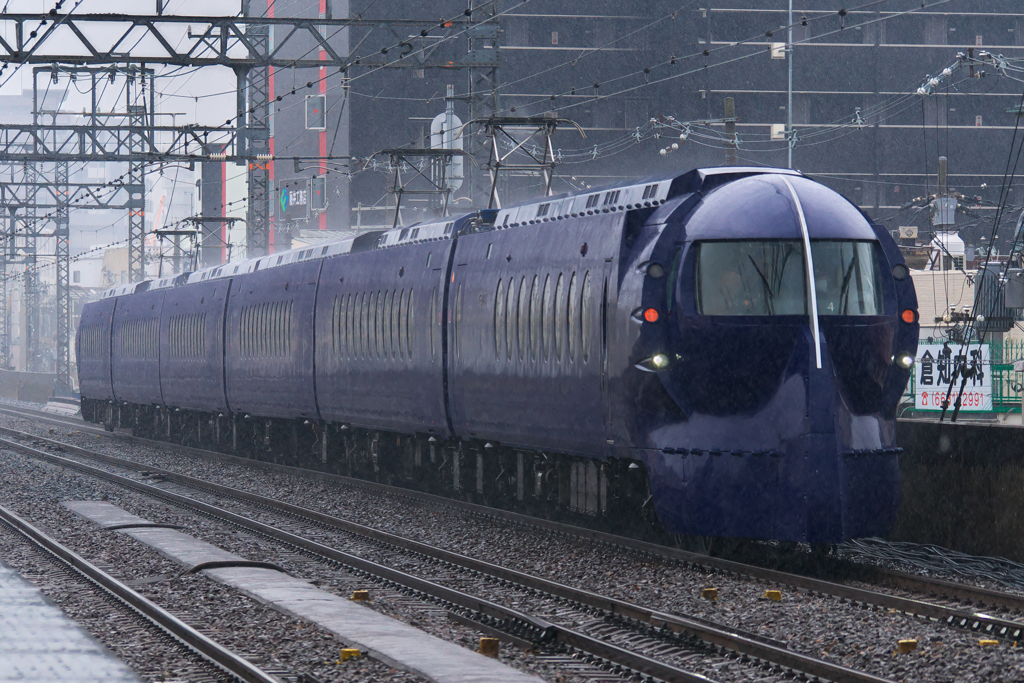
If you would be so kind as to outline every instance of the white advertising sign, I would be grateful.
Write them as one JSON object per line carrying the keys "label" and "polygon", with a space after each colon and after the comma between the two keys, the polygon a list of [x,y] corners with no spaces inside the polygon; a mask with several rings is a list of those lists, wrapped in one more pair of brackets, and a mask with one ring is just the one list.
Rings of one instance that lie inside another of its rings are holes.
{"label": "white advertising sign", "polygon": [[951,391],[950,382],[956,369],[960,368],[969,374],[960,397],[962,412],[992,411],[992,388],[990,356],[990,347],[973,345],[965,350],[958,344],[946,344],[919,344],[914,369],[915,409],[920,410],[930,410],[941,411],[948,392],[949,410],[953,409],[963,381],[962,372],[958,374]]}

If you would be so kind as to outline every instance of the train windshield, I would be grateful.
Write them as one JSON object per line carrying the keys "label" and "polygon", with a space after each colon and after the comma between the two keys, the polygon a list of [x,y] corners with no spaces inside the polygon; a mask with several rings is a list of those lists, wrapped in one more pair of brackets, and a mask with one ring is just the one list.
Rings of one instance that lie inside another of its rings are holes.
{"label": "train windshield", "polygon": [[[806,268],[802,242],[798,240],[759,240],[753,241],[698,242],[696,278],[698,311],[703,315],[734,316],[806,315],[810,307],[806,286]],[[811,241],[818,315],[866,316],[883,314],[879,261],[875,241],[815,240]]]}

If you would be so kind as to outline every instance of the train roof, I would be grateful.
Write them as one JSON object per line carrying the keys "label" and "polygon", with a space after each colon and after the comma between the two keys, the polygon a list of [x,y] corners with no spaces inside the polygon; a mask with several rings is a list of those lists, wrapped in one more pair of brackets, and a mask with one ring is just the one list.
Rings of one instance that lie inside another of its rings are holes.
{"label": "train roof", "polygon": [[685,173],[650,177],[635,182],[588,189],[584,192],[563,194],[541,198],[500,210],[484,210],[383,231],[374,231],[261,257],[209,267],[190,273],[114,287],[102,292],[101,299],[230,277],[307,260],[364,251],[446,239],[458,234],[475,218],[475,223],[502,229],[598,214],[658,207],[673,196],[707,190],[737,177],[765,174],[803,175],[797,170],[776,168],[727,166],[692,170]]}
{"label": "train roof", "polygon": [[797,170],[760,167],[717,167],[706,169],[697,169],[686,173],[662,176],[653,176],[626,184],[619,184],[589,189],[585,192],[546,197],[499,211],[495,223],[496,229],[509,228],[597,214],[657,207],[664,203],[672,196],[704,190],[730,177],[772,173],[792,175],[801,175]]}

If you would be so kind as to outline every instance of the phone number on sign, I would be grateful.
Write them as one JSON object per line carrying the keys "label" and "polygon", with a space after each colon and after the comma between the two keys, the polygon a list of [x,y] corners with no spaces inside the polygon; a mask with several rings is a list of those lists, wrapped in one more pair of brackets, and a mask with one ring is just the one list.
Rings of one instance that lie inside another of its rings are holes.
{"label": "phone number on sign", "polygon": [[[946,395],[946,391],[924,391],[919,394],[919,407],[928,407],[941,408]],[[980,392],[966,392],[961,395],[961,404],[962,408],[981,408],[985,403],[986,395]],[[950,393],[949,400],[949,406],[954,407],[956,400],[956,393]]]}

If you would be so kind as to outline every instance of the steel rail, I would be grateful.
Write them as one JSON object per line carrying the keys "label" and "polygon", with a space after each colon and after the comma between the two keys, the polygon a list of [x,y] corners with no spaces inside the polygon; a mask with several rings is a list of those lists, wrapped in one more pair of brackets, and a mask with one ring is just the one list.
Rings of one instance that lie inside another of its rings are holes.
{"label": "steel rail", "polygon": [[[519,638],[539,643],[559,642],[592,654],[616,664],[665,681],[684,683],[710,683],[706,677],[622,648],[585,634],[492,602],[336,549],[192,498],[161,489],[105,470],[0,438],[1,446],[65,467],[107,480],[130,489],[186,507],[246,529],[381,579],[387,584],[404,586],[412,595],[427,596],[437,600],[450,609],[456,608],[468,611],[471,619],[481,621]],[[122,467],[140,469],[138,464],[60,443],[63,449]],[[835,679],[875,683],[893,683],[885,679],[872,677],[857,679]],[[173,474],[152,468],[146,470],[169,479]]]}
{"label": "steel rail", "polygon": [[218,644],[115,578],[100,569],[8,509],[0,506],[0,519],[33,543],[54,556],[70,567],[73,571],[85,577],[149,622],[167,633],[207,660],[245,683],[281,683],[280,679],[265,672],[238,655]]}
{"label": "steel rail", "polygon": [[[0,412],[50,421],[127,442],[142,444],[188,455],[193,455],[321,480],[330,480],[349,485],[461,509],[476,514],[532,526],[613,546],[622,547],[694,566],[771,582],[860,603],[930,618],[1016,642],[1024,641],[1024,622],[998,619],[980,612],[970,612],[813,578],[709,556],[627,537],[400,487],[308,469],[272,463],[104,430],[80,421],[74,422],[46,413],[38,415],[0,407]],[[878,567],[871,567],[873,574],[897,587],[927,595],[937,595],[971,603],[1024,611],[1024,596]],[[48,439],[0,427],[0,432],[44,441]],[[70,447],[62,442],[48,440],[63,447]]]}
{"label": "steel rail", "polygon": [[[394,535],[388,532],[227,486],[122,459],[95,453],[75,446],[63,445],[64,450],[126,469],[143,470],[166,480],[236,499],[293,516],[452,564],[530,589],[540,591],[638,622],[657,629],[668,629],[738,653],[767,660],[776,665],[840,683],[877,683],[885,679],[786,649],[783,643],[775,644],[752,634],[743,634],[735,629],[704,620],[657,610],[572,587],[519,571]],[[573,644],[589,637],[582,634],[571,635],[560,631],[552,631],[558,639],[595,653],[593,644],[585,647]],[[503,616],[491,605],[464,604],[450,596],[441,597],[493,616]],[[387,577],[393,581],[409,586],[409,579]],[[11,442],[0,438],[0,444],[11,446]],[[287,541],[297,545],[289,533]],[[560,628],[546,623],[544,628]]]}

